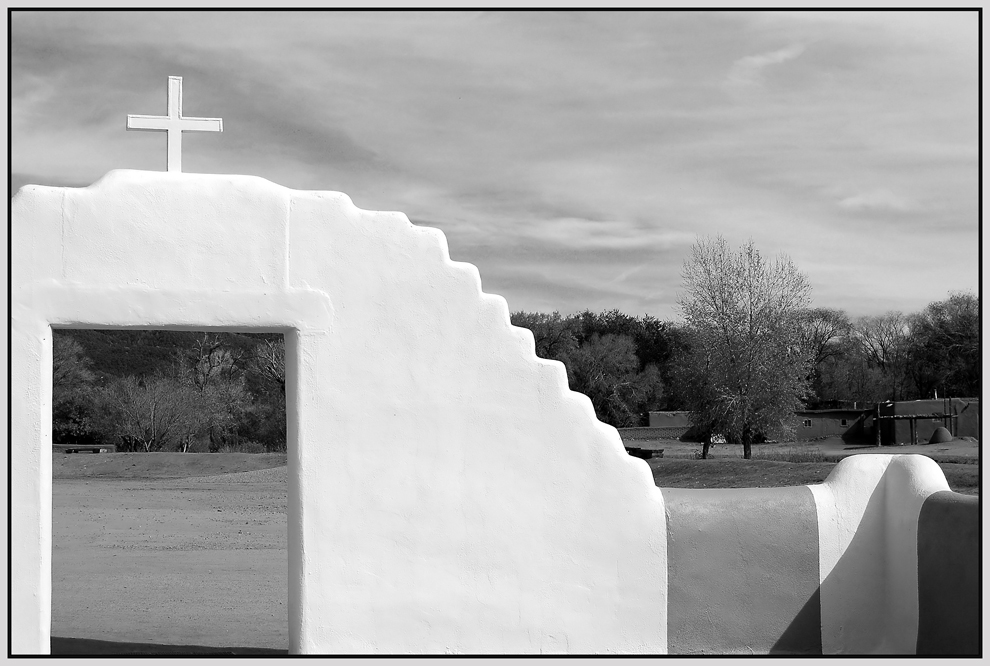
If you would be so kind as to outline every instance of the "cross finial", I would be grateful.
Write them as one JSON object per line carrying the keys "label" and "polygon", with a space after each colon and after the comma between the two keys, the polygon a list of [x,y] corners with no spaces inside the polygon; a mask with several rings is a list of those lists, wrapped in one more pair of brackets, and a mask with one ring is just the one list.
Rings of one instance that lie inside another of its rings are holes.
{"label": "cross finial", "polygon": [[167,131],[167,172],[181,172],[181,131],[211,131],[222,132],[222,118],[182,118],[182,77],[168,76],[167,116],[127,115],[126,130]]}

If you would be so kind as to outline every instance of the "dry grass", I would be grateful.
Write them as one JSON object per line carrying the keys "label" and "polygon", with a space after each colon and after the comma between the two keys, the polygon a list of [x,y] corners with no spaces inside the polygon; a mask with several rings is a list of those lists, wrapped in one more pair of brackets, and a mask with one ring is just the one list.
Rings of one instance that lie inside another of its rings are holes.
{"label": "dry grass", "polygon": [[936,460],[945,475],[948,484],[951,490],[961,493],[971,495],[980,495],[980,473],[979,464],[975,465],[966,463],[948,462],[940,462]]}
{"label": "dry grass", "polygon": [[671,459],[649,459],[655,482],[659,487],[682,488],[711,488],[782,487],[822,483],[836,464],[828,462],[810,462],[800,463],[766,460],[746,460],[739,458],[717,458],[705,460]]}
{"label": "dry grass", "polygon": [[148,479],[179,478],[235,473],[283,466],[287,465],[287,455],[283,453],[176,453],[172,452],[148,453],[65,454],[56,452],[53,456],[53,479],[93,478]]}
{"label": "dry grass", "polygon": [[756,447],[753,452],[753,459],[797,463],[811,463],[834,462],[836,460],[829,460],[823,452],[816,447],[804,447],[776,448],[772,449]]}
{"label": "dry grass", "polygon": [[[656,458],[648,460],[656,483],[659,487],[682,488],[737,488],[756,487],[760,488],[781,487],[822,483],[837,463],[825,460],[791,461],[756,457],[754,452],[754,459],[746,460],[739,458],[719,458],[703,460]],[[979,495],[979,465],[951,462],[947,463],[939,462],[951,490],[964,494]],[[809,452],[807,457],[816,457],[815,453]],[[805,454],[798,453],[792,456],[799,458]],[[780,454],[784,459],[790,454]]]}

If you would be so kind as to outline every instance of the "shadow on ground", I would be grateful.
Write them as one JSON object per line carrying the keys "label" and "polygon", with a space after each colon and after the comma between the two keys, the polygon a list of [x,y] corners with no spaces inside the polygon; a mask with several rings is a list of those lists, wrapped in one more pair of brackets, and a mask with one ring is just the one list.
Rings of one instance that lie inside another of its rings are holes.
{"label": "shadow on ground", "polygon": [[51,655],[56,656],[72,655],[83,656],[106,655],[134,655],[205,656],[276,655],[288,655],[288,650],[247,647],[216,647],[185,645],[171,645],[148,643],[133,643],[75,638],[51,637]]}

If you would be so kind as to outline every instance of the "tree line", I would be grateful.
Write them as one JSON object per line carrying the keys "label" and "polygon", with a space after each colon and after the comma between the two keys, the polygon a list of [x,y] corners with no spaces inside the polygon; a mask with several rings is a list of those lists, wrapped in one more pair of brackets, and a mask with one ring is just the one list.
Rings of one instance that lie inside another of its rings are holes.
{"label": "tree line", "polygon": [[[682,321],[661,320],[650,315],[631,316],[616,310],[573,313],[512,312],[511,323],[533,331],[536,355],[564,364],[570,388],[589,396],[599,419],[618,428],[648,425],[648,411],[686,410],[707,441],[716,434],[743,445],[746,458],[751,444],[761,438],[787,436],[795,409],[829,407],[838,403],[978,396],[980,385],[979,298],[969,293],[953,293],[916,313],[890,312],[853,318],[841,309],[812,307],[809,281],[786,256],[767,261],[751,242],[736,251],[720,237],[698,240],[684,264],[679,305]],[[282,335],[159,331],[56,330],[53,342],[53,442],[111,443],[123,451],[285,451],[285,350]]]}
{"label": "tree line", "polygon": [[751,241],[735,251],[720,237],[698,240],[685,263],[678,305],[684,321],[663,321],[649,315],[635,318],[614,310],[598,314],[588,311],[563,317],[560,313],[515,312],[511,323],[533,331],[537,355],[564,363],[571,389],[589,395],[600,419],[617,427],[648,425],[648,411],[688,410],[706,442],[716,434],[743,445],[746,458],[755,440],[792,435],[793,412],[803,408],[825,408],[848,402],[870,403],[915,399],[979,396],[980,383],[979,298],[969,293],[953,293],[914,314],[892,311],[876,316],[851,317],[841,309],[812,307],[810,283],[787,256],[767,261]]}
{"label": "tree line", "polygon": [[277,334],[193,333],[166,331],[103,331],[55,330],[53,337],[53,442],[114,444],[119,451],[222,451],[269,452],[286,451],[284,338]]}
{"label": "tree line", "polygon": [[[895,310],[882,315],[852,318],[842,310],[830,308],[809,308],[801,312],[797,339],[808,349],[810,389],[801,406],[813,408],[839,402],[875,402],[950,397],[976,397],[979,393],[979,299],[964,292],[930,304],[922,312],[906,315]],[[648,316],[633,317],[614,310],[597,313],[587,310],[573,315],[517,311],[510,316],[513,324],[533,331],[538,357],[561,361],[566,367],[570,388],[590,396],[600,419],[617,427],[647,425],[647,411],[689,410],[692,406],[685,388],[686,358],[692,347],[704,342],[692,339],[689,326]]]}

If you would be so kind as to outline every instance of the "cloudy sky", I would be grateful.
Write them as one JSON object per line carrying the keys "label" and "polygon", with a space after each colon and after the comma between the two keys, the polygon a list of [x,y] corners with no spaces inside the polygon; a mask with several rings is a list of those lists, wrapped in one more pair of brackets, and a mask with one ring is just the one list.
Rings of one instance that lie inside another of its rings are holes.
{"label": "cloudy sky", "polygon": [[675,319],[682,264],[696,237],[720,234],[735,246],[751,238],[766,256],[786,252],[812,281],[815,305],[842,308],[853,316],[919,309],[953,291],[978,289],[978,15],[974,12],[743,12],[683,11],[623,12],[16,12],[11,17],[11,174],[14,190],[26,183],[86,187],[112,169],[165,170],[165,135],[124,130],[126,114],[163,115],[168,75],[183,76],[183,115],[224,118],[224,133],[183,135],[183,171],[257,175],[289,188],[342,191],[363,209],[404,211],[414,223],[437,227],[446,233],[452,258],[478,265],[485,291],[505,296],[511,310],[570,311],[614,309]]}

